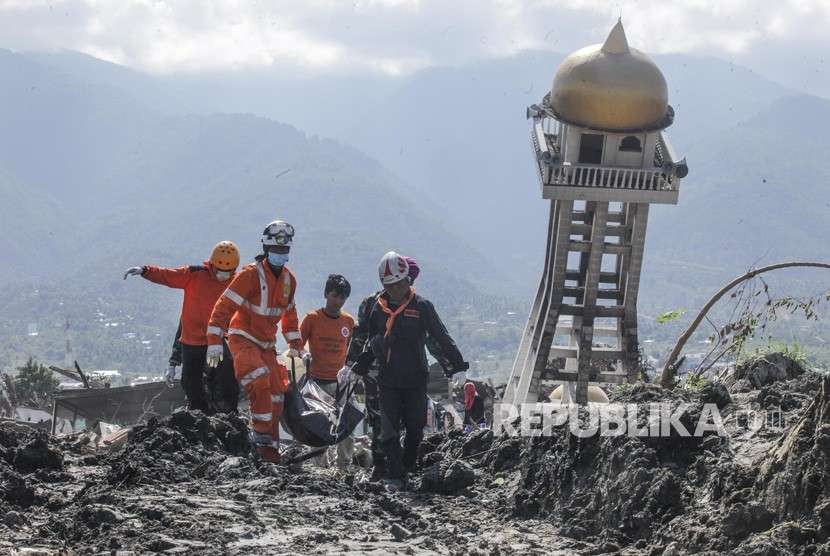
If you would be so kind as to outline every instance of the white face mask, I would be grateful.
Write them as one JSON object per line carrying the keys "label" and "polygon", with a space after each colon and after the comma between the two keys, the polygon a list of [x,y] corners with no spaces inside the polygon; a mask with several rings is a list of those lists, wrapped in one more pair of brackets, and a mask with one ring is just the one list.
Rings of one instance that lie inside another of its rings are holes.
{"label": "white face mask", "polygon": [[216,273],[216,277],[218,281],[223,282],[229,280],[233,274],[233,272],[231,271],[223,271],[217,270]]}

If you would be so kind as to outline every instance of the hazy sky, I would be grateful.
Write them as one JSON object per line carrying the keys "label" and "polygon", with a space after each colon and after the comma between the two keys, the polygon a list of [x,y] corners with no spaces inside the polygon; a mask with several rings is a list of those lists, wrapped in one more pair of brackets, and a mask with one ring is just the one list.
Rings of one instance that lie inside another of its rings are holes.
{"label": "hazy sky", "polygon": [[830,88],[824,57],[830,50],[830,0],[674,0],[650,1],[574,0],[303,0],[290,1],[216,0],[156,1],[152,0],[0,0],[0,47],[21,50],[71,49],[155,73],[273,67],[286,71],[407,73],[428,66],[457,64],[473,60],[506,56],[528,48],[566,52],[602,40],[618,16],[622,15],[631,44],[650,53],[678,52],[715,55],[741,63],[778,80],[805,90],[827,94]]}

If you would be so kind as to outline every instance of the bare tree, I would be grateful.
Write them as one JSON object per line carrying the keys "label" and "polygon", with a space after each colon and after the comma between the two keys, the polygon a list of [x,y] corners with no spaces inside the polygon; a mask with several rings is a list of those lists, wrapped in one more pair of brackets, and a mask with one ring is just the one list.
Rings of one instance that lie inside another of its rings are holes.
{"label": "bare tree", "polygon": [[[752,335],[759,325],[765,328],[767,320],[774,320],[777,310],[784,308],[794,311],[801,310],[809,318],[815,316],[813,308],[822,298],[799,300],[791,297],[775,300],[769,297],[767,284],[763,282],[763,290],[743,292],[745,299],[744,307],[738,319],[719,329],[714,324],[716,344],[707,356],[707,359],[713,355],[718,346],[729,346],[731,336],[733,342],[731,350],[742,347],[745,341]],[[752,270],[734,279],[720,289],[709,299],[689,326],[680,336],[669,355],[664,366],[661,378],[661,385],[665,388],[673,388],[678,367],[678,359],[683,348],[701,323],[705,320],[712,324],[707,315],[711,308],[725,295],[738,286],[752,280],[762,274],[780,269],[801,267],[830,269],[830,263],[795,261],[770,265]],[[765,309],[760,313],[752,309],[752,302],[760,293],[765,293],[767,297]],[[727,349],[721,352],[718,359],[730,350]],[[824,299],[829,298],[825,294]]]}

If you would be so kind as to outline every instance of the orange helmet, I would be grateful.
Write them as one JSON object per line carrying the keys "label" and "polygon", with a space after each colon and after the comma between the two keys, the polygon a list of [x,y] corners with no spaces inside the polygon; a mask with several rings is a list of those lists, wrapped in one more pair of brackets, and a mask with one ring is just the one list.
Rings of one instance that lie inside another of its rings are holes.
{"label": "orange helmet", "polygon": [[215,269],[222,271],[234,271],[238,266],[240,259],[238,247],[231,241],[221,241],[214,247],[210,258],[210,262]]}

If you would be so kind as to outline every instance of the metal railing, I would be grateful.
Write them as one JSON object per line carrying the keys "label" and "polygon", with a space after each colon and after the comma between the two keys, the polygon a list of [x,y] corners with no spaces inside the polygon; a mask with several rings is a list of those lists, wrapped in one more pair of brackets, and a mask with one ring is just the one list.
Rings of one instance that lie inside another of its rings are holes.
{"label": "metal railing", "polygon": [[675,161],[673,150],[664,134],[660,133],[656,144],[653,168],[630,168],[594,165],[575,165],[561,160],[560,147],[561,128],[556,120],[550,126],[551,118],[537,118],[534,123],[531,133],[531,139],[539,165],[540,177],[544,185],[607,188],[640,191],[678,191],[680,179],[685,173],[677,172],[678,164],[685,170],[685,161]]}
{"label": "metal railing", "polygon": [[650,191],[675,191],[675,180],[673,174],[668,174],[659,169],[650,170],[633,168],[624,168],[587,165],[572,165],[565,163],[561,165],[548,165],[543,171],[544,184],[549,185],[558,185]]}

